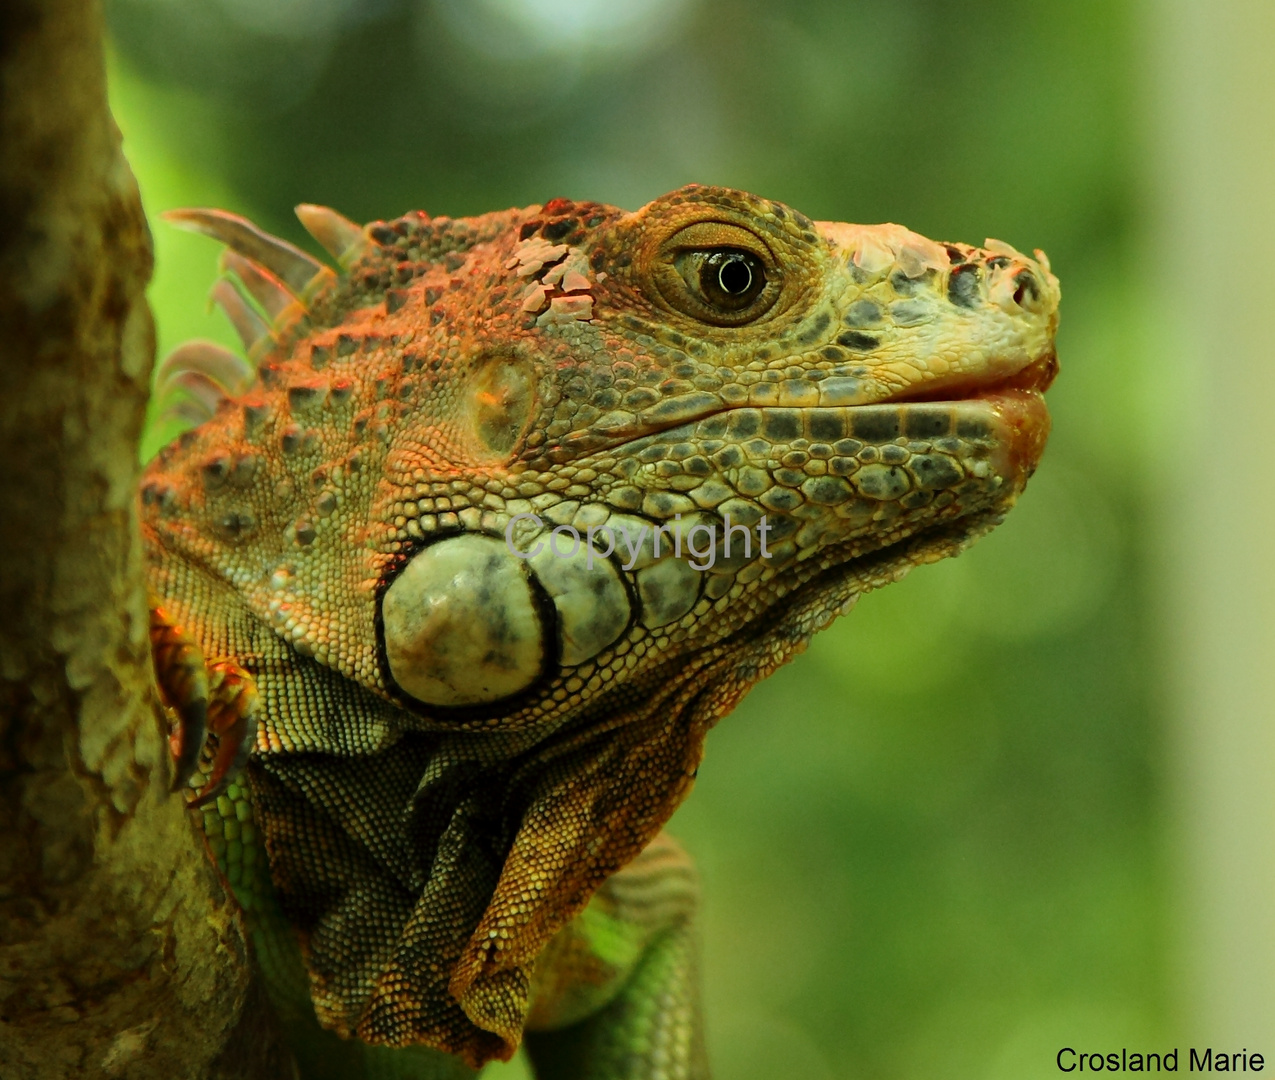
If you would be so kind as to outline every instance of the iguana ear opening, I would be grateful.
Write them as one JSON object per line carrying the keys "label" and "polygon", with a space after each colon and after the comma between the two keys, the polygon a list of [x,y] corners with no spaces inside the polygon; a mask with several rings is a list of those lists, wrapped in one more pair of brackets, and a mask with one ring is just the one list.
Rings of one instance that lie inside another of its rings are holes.
{"label": "iguana ear opening", "polygon": [[462,420],[476,457],[480,460],[504,463],[516,452],[530,426],[537,404],[536,373],[531,359],[497,353],[481,358],[464,391]]}

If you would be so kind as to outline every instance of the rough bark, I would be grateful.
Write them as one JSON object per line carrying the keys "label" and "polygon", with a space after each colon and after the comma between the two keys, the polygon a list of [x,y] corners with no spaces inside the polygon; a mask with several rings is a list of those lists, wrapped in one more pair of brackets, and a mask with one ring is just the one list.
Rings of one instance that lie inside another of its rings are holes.
{"label": "rough bark", "polygon": [[178,799],[164,794],[170,773],[149,668],[145,590],[133,498],[138,440],[153,354],[152,324],[143,294],[151,266],[150,240],[137,192],[106,104],[101,15],[97,0],[8,0],[0,6],[0,514],[0,1076],[10,1079],[95,1076],[140,1078],[286,1076],[289,1072],[250,978],[243,928]]}

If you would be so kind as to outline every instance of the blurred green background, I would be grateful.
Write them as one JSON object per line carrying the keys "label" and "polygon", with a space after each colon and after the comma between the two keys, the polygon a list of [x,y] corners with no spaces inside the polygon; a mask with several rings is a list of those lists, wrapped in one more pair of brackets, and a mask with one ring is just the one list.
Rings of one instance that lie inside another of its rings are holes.
{"label": "blurred green background", "polygon": [[[1133,5],[1122,0],[1073,0],[1060,4],[957,0],[569,0],[115,0],[111,5],[113,105],[150,214],[178,205],[223,205],[305,246],[290,208],[301,200],[328,204],[361,221],[417,209],[458,216],[567,196],[633,207],[688,181],[733,185],[784,201],[818,219],[901,222],[933,238],[1045,248],[1063,284],[1062,373],[1050,395],[1056,428],[1042,467],[1007,524],[960,559],[925,568],[861,605],[749,698],[712,734],[697,789],[671,825],[703,870],[707,1038],[721,1080],[944,1077],[991,1080],[1053,1075],[1059,1047],[1155,1049],[1173,1045],[1164,735],[1155,677],[1145,460],[1165,382],[1146,371],[1153,343],[1137,268],[1146,224],[1138,148]],[[155,222],[156,272],[152,293],[162,353],[193,335],[235,341],[205,299],[216,272],[216,245]]]}

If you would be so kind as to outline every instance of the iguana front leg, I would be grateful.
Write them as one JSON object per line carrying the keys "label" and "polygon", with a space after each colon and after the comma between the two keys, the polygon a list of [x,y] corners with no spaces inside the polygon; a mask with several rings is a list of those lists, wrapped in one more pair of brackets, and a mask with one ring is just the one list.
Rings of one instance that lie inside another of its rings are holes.
{"label": "iguana front leg", "polygon": [[150,634],[154,667],[162,700],[173,722],[169,742],[175,765],[173,791],[188,785],[207,750],[206,778],[190,805],[197,808],[219,797],[242,768],[255,743],[259,702],[255,682],[245,670],[232,660],[207,661],[199,645],[157,605],[150,611]]}

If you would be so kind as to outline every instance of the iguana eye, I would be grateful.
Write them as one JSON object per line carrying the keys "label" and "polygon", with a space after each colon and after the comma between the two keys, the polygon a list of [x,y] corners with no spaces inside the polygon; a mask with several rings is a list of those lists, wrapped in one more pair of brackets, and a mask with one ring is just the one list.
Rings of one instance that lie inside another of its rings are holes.
{"label": "iguana eye", "polygon": [[722,222],[699,222],[679,230],[663,244],[652,268],[654,282],[664,300],[677,311],[703,322],[719,326],[740,326],[761,318],[773,307],[780,295],[783,276],[777,261],[766,244],[755,234],[741,226]]}
{"label": "iguana eye", "polygon": [[750,252],[738,249],[726,248],[688,252],[675,263],[685,279],[696,278],[701,295],[707,304],[725,313],[735,313],[745,310],[754,302],[765,287],[767,279],[766,270],[760,259]]}

